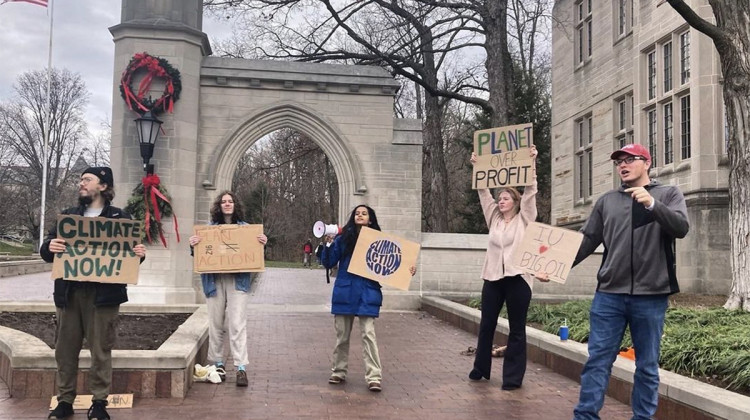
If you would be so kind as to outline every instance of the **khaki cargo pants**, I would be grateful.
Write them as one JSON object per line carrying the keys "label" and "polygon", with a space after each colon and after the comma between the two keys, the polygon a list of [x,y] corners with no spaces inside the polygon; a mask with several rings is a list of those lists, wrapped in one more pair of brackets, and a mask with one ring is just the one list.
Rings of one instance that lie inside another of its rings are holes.
{"label": "khaki cargo pants", "polygon": [[110,392],[112,373],[111,351],[115,342],[119,305],[102,307],[95,307],[96,290],[94,284],[82,283],[71,291],[67,307],[57,309],[57,323],[55,347],[55,354],[57,369],[56,379],[58,388],[58,401],[73,403],[77,394],[76,387],[80,352],[85,338],[91,353],[91,363],[88,384],[94,400],[106,400]]}

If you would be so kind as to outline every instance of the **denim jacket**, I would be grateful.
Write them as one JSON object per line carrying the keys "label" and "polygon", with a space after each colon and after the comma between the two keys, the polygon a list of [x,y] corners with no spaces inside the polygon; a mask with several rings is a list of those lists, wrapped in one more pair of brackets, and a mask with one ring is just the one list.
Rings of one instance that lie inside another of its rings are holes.
{"label": "denim jacket", "polygon": [[[216,296],[216,277],[218,273],[201,273],[201,280],[205,297],[212,297]],[[249,291],[252,279],[250,272],[245,272],[241,273],[227,273],[235,276],[235,290],[245,292]],[[246,225],[247,223],[239,220],[238,225]],[[210,225],[216,225],[213,221]],[[191,256],[193,252],[193,250],[191,246]]]}

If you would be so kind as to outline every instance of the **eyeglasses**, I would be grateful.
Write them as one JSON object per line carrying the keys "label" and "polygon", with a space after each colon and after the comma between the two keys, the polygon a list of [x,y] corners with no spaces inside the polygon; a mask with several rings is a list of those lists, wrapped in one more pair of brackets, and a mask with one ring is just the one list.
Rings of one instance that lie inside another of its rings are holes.
{"label": "eyeglasses", "polygon": [[648,160],[644,157],[640,156],[628,156],[628,157],[621,159],[614,159],[613,162],[614,166],[618,166],[623,163],[630,164],[634,162],[636,160],[641,160],[645,161]]}
{"label": "eyeglasses", "polygon": [[85,184],[87,184],[93,181],[95,181],[95,178],[91,177],[83,177],[80,179],[80,183]]}

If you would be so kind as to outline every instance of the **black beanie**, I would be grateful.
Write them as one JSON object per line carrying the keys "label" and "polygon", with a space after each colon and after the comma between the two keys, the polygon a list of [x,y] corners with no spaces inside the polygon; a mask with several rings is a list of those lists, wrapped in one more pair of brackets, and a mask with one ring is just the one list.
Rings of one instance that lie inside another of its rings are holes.
{"label": "black beanie", "polygon": [[96,176],[100,179],[100,183],[106,183],[110,188],[114,188],[113,180],[113,176],[111,168],[107,167],[90,167],[83,171],[82,175],[87,173],[92,174]]}

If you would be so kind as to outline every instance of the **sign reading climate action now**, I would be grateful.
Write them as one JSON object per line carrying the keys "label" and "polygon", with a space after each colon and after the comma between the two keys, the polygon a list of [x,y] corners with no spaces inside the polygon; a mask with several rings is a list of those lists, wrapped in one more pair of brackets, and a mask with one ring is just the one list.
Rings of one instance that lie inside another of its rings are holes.
{"label": "sign reading climate action now", "polygon": [[85,217],[76,215],[59,215],[57,219],[57,238],[65,240],[67,246],[64,252],[55,254],[53,264],[52,279],[63,278],[69,280],[114,283],[137,284],[140,259],[133,250],[136,245],[140,243],[141,222],[136,220]]}
{"label": "sign reading climate action now", "polygon": [[366,227],[362,227],[349,265],[348,272],[403,290],[408,290],[412,276],[409,270],[411,266],[415,267],[420,248],[419,244],[399,237],[395,235],[388,234]]}
{"label": "sign reading climate action now", "polygon": [[530,156],[529,148],[533,143],[533,123],[509,126],[477,131],[474,134],[474,152],[477,156],[477,160],[473,167],[472,182],[472,189],[481,189],[531,185],[533,177],[533,160]]}

